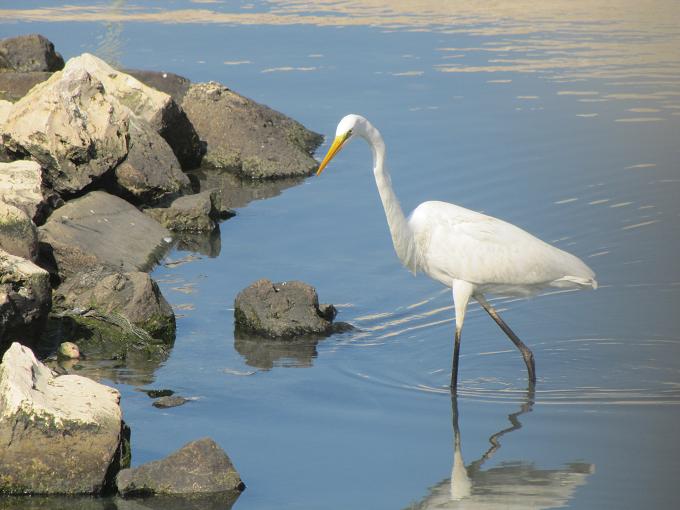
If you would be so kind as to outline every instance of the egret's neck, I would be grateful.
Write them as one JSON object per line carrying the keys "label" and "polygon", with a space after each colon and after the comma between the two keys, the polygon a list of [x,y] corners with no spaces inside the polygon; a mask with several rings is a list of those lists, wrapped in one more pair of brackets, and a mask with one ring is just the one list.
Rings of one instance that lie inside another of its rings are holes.
{"label": "egret's neck", "polygon": [[385,166],[385,145],[381,135],[373,126],[369,125],[365,136],[373,152],[373,170],[377,186],[384,210],[395,250],[402,263],[415,274],[416,264],[413,236],[399,202],[393,190],[390,176]]}

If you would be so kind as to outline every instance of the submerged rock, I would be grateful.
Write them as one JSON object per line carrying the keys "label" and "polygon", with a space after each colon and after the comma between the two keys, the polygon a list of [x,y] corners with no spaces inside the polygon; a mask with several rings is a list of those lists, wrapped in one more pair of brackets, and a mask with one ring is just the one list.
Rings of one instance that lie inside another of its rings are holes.
{"label": "submerged rock", "polygon": [[184,404],[190,400],[183,397],[174,395],[176,396],[163,396],[158,398],[153,402],[152,406],[159,408],[170,408],[180,406]]}
{"label": "submerged rock", "polygon": [[341,328],[346,328],[348,325],[339,324],[334,327],[333,320],[337,310],[331,305],[319,305],[317,293],[313,287],[303,282],[293,281],[275,283],[262,278],[240,292],[235,299],[235,324],[237,329],[270,338],[293,338],[308,335],[326,336]]}
{"label": "submerged rock", "polygon": [[116,479],[119,492],[124,497],[159,495],[183,495],[205,493],[219,493],[227,491],[242,491],[245,486],[227,454],[211,438],[204,438],[189,443],[162,460],[147,463],[136,468],[121,470]]}
{"label": "submerged rock", "polygon": [[45,270],[25,259],[7,253],[0,249],[0,353],[4,351],[12,340],[18,340],[29,342],[38,337],[44,327],[51,304],[51,295],[49,275]]}
{"label": "submerged rock", "polygon": [[12,205],[6,203],[0,199],[0,248],[11,254],[24,258],[28,260],[35,261],[38,253],[38,235],[36,226],[24,211]]}
{"label": "submerged rock", "polygon": [[207,143],[207,151],[202,164],[211,167],[230,170],[250,179],[265,179],[311,175],[318,165],[311,154],[322,141],[322,136],[305,129],[301,124],[282,114],[242,96],[215,82],[192,84],[184,97],[182,105],[188,117],[195,127],[201,139]]}
{"label": "submerged rock", "polygon": [[61,55],[55,51],[54,44],[40,34],[29,34],[0,40],[0,70],[7,69],[22,72],[51,71],[58,71],[64,67],[64,61]]}
{"label": "submerged rock", "polygon": [[168,246],[169,231],[152,219],[121,198],[99,191],[93,191],[79,198],[68,202],[52,214],[46,223],[38,228],[41,244],[41,265],[63,280],[75,274],[103,266],[115,271],[131,272],[148,270],[157,262]]}
{"label": "submerged rock", "polygon": [[120,467],[126,467],[129,462],[129,431],[124,424],[119,404],[120,396],[117,390],[76,375],[55,376],[48,368],[37,360],[30,349],[15,342],[5,354],[0,369],[0,493],[19,494],[98,494],[112,489],[113,477]]}

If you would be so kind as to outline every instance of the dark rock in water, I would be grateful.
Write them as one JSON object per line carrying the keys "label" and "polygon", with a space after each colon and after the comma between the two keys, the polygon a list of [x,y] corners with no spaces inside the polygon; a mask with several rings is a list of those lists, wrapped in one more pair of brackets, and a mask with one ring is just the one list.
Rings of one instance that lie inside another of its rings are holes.
{"label": "dark rock in water", "polygon": [[124,425],[119,404],[120,395],[117,390],[76,375],[55,376],[48,368],[37,360],[29,348],[14,343],[5,354],[0,369],[0,469],[0,493],[11,494],[99,494],[113,489],[113,477],[119,468],[129,466],[129,429]]}
{"label": "dark rock in water", "polygon": [[172,150],[165,140],[146,123],[132,121],[129,127],[130,137],[128,155],[115,169],[115,181],[123,191],[119,193],[137,204],[151,204],[156,203],[169,196],[176,195],[190,191],[190,183],[188,177],[184,174],[176,157]]}
{"label": "dark rock in water", "polygon": [[0,353],[4,352],[12,340],[16,340],[31,344],[39,337],[43,329],[52,303],[49,276],[45,270],[27,260],[7,253],[0,248]]}
{"label": "dark rock in water", "polygon": [[333,318],[335,314],[333,305],[319,305],[316,290],[305,282],[295,281],[274,283],[262,278],[240,292],[235,299],[235,324],[237,329],[271,338],[293,338],[308,335],[328,335],[334,332]]}
{"label": "dark rock in water", "polygon": [[145,393],[151,398],[156,399],[162,397],[168,397],[173,396],[175,392],[173,390],[167,389],[153,390],[155,389],[147,390],[142,389],[141,391]]}
{"label": "dark rock in water", "polygon": [[38,253],[38,235],[36,226],[24,211],[12,205],[6,203],[0,199],[0,248],[13,255],[19,256],[28,260],[35,261]]}
{"label": "dark rock in water", "polygon": [[189,401],[184,397],[173,395],[175,396],[164,396],[160,397],[154,401],[152,405],[158,408],[170,408],[180,406]]}
{"label": "dark rock in water", "polygon": [[182,106],[199,135],[207,144],[207,151],[203,161],[204,166],[234,171],[249,179],[267,179],[311,175],[318,165],[311,154],[322,141],[322,136],[308,130],[299,123],[282,114],[242,96],[215,82],[192,85],[184,97]]}
{"label": "dark rock in water", "polygon": [[53,74],[50,72],[22,72],[8,71],[6,72],[0,72],[0,100],[6,100],[14,103],[23,97],[36,85],[47,80]]}
{"label": "dark rock in water", "polygon": [[64,61],[61,55],[55,51],[54,45],[47,39],[41,35],[37,34],[29,34],[0,40],[0,67],[11,70],[22,72],[49,71],[58,71],[64,67]]}
{"label": "dark rock in water", "polygon": [[155,208],[145,209],[146,213],[170,230],[182,232],[210,232],[216,228],[215,220],[225,216],[221,211],[220,196],[218,192],[210,190],[198,194],[183,196],[176,199],[166,208]]}
{"label": "dark rock in water", "polygon": [[172,73],[155,71],[141,70],[129,70],[127,69],[123,71],[134,77],[141,82],[148,86],[170,95],[177,104],[181,105],[184,97],[191,85],[191,81],[185,77]]}
{"label": "dark rock in water", "polygon": [[157,262],[169,245],[170,232],[152,219],[121,198],[99,191],[93,191],[77,199],[69,201],[62,207],[54,212],[43,226],[39,227],[41,265],[63,280],[75,274],[102,266],[115,271],[131,272],[148,270]]}
{"label": "dark rock in water", "polygon": [[118,489],[123,498],[164,494],[183,495],[205,493],[222,493],[226,491],[242,491],[245,486],[226,453],[211,438],[204,438],[189,443],[162,460],[151,462],[135,468],[120,470],[116,480]]}
{"label": "dark rock in water", "polygon": [[[55,308],[62,310],[78,309],[98,312],[88,316],[93,318],[117,315],[123,322],[129,322],[131,330],[133,325],[145,331],[154,339],[170,344],[175,340],[175,318],[173,310],[161,293],[157,284],[146,272],[136,272],[104,274],[102,269],[76,274],[55,290]],[[138,343],[142,340],[138,337],[134,343]]]}

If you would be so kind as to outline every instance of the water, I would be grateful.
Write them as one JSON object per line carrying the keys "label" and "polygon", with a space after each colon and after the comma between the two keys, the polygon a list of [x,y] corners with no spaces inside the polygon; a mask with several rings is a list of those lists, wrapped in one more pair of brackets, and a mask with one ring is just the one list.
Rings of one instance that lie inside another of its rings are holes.
{"label": "water", "polygon": [[[0,3],[0,36],[38,31],[51,39],[66,58],[89,50],[127,67],[173,71],[197,81],[215,80],[290,115],[317,131],[331,136],[340,117],[352,111],[367,116],[384,134],[395,188],[406,211],[427,199],[445,200],[503,218],[584,259],[597,272],[600,288],[593,292],[554,292],[529,300],[499,298],[492,301],[536,355],[538,379],[535,395],[526,394],[525,368],[519,354],[480,307],[471,305],[464,328],[457,403],[447,393],[454,320],[450,292],[424,277],[412,278],[395,257],[370,169],[370,151],[359,141],[339,154],[323,176],[257,194],[238,203],[237,216],[221,224],[219,242],[177,265],[192,252],[177,250],[153,273],[178,315],[178,338],[169,360],[158,367],[108,367],[105,375],[121,392],[125,418],[133,429],[133,465],[157,459],[195,438],[210,435],[227,450],[248,487],[235,504],[238,509],[281,508],[676,508],[680,450],[675,427],[680,414],[680,265],[677,261],[680,245],[680,10],[674,1],[631,2],[493,2],[342,2],[330,1],[83,3],[46,7],[41,2]],[[339,319],[353,323],[361,331],[289,348],[273,345],[261,348],[233,334],[233,300],[238,291],[260,277],[281,280],[299,279],[317,286],[321,301],[339,305]],[[159,411],[139,388],[170,388],[194,400],[179,408]]]}

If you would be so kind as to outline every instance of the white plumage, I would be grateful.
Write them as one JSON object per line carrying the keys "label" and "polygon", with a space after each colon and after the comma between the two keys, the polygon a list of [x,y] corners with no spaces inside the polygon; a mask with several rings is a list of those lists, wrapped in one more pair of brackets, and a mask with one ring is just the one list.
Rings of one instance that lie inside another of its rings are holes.
{"label": "white plumage", "polygon": [[412,273],[422,272],[452,289],[456,313],[456,326],[451,384],[451,390],[456,390],[460,338],[467,305],[471,297],[475,298],[499,325],[521,351],[528,369],[530,385],[536,382],[533,355],[484,298],[485,293],[527,296],[547,287],[570,288],[598,288],[594,272],[577,257],[544,242],[516,226],[498,219],[445,202],[430,201],[420,204],[406,219],[392,187],[390,177],[385,167],[385,144],[378,130],[363,117],[352,114],[343,118],[338,125],[335,139],[319,168],[317,174],[321,173],[328,163],[347,141],[356,136],[364,138],[372,149],[374,162],[373,170],[397,256]]}

